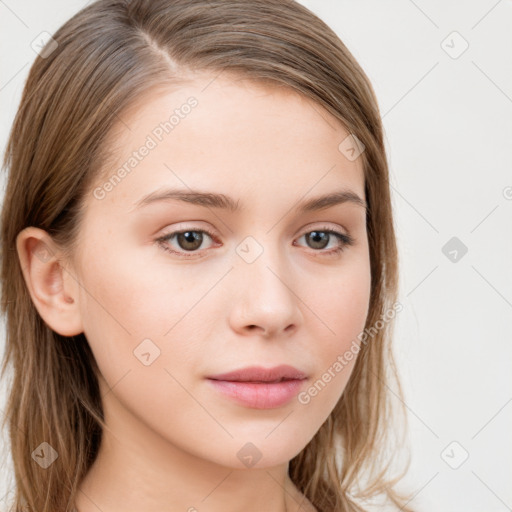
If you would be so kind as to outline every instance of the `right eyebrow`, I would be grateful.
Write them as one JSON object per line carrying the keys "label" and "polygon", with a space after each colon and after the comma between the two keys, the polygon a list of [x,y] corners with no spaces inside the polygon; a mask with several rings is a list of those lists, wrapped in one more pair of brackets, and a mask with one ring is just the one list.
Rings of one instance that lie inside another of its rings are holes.
{"label": "right eyebrow", "polygon": [[201,206],[213,208],[227,209],[234,213],[240,210],[239,202],[223,194],[187,189],[189,190],[179,189],[166,189],[152,192],[140,199],[135,205],[134,210],[159,201],[166,201],[177,200]]}

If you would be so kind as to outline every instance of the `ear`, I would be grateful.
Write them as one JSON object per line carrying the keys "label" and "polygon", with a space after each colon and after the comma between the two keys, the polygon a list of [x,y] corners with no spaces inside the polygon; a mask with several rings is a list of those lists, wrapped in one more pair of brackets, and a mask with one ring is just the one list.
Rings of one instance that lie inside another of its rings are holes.
{"label": "ear", "polygon": [[18,233],[16,240],[17,251],[25,281],[33,302],[41,317],[50,328],[59,334],[66,336],[78,335],[83,332],[82,320],[79,305],[79,283],[72,269],[64,268],[61,263],[61,253],[47,232],[41,229],[31,226],[24,229]]}

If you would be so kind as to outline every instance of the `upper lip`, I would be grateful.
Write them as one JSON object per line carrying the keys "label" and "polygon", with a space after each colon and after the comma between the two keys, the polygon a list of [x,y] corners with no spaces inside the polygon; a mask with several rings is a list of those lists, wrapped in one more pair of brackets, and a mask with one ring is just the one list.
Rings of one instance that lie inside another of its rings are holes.
{"label": "upper lip", "polygon": [[207,377],[210,379],[227,381],[250,382],[278,382],[284,380],[301,380],[307,378],[307,375],[303,372],[289,365],[281,365],[271,368],[267,368],[254,366],[244,368],[230,372]]}

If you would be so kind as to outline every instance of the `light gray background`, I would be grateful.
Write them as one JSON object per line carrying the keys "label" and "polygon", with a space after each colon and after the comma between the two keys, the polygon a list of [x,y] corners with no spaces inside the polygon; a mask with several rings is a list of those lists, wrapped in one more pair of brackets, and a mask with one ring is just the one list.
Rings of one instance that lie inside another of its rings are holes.
{"label": "light gray background", "polygon": [[[401,262],[401,297],[404,310],[397,316],[396,349],[406,395],[406,404],[409,416],[412,467],[404,484],[417,493],[411,503],[418,511],[455,512],[503,512],[512,510],[512,384],[511,380],[512,274],[512,59],[512,5],[510,1],[433,2],[405,0],[377,1],[301,0],[335,30],[366,71],[376,91],[385,128]],[[83,1],[29,1],[0,0],[1,52],[0,98],[2,111],[0,134],[2,153],[28,71],[35,57],[30,43],[43,31],[51,33],[87,3]],[[0,509],[11,491],[8,483],[7,448],[4,439],[2,472],[0,480]],[[469,249],[465,255],[455,246],[442,249],[454,236]],[[0,349],[3,353],[4,335],[2,330]]]}

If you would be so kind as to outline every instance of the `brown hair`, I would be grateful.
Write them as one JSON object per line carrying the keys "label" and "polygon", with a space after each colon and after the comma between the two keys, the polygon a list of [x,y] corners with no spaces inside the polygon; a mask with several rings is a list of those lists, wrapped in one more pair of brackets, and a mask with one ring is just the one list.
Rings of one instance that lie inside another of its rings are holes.
{"label": "brown hair", "polygon": [[[14,509],[53,512],[73,509],[78,487],[97,455],[104,423],[97,376],[99,371],[84,334],[67,338],[56,333],[40,318],[27,289],[16,252],[16,237],[27,225],[45,229],[69,256],[75,252],[86,197],[113,150],[104,142],[124,111],[156,87],[182,83],[190,71],[227,72],[265,84],[289,88],[309,98],[335,116],[346,129],[364,144],[363,161],[367,204],[367,227],[371,266],[371,299],[366,325],[373,336],[362,345],[352,373],[340,401],[308,445],[290,462],[289,473],[292,480],[320,512],[366,510],[358,501],[381,495],[407,512],[405,499],[394,488],[406,470],[392,480],[388,475],[392,451],[387,452],[394,415],[388,386],[393,382],[396,397],[403,397],[391,350],[392,322],[374,329],[396,302],[398,290],[398,262],[382,127],[375,94],[366,75],[337,35],[307,8],[291,0],[99,0],[76,14],[53,35],[57,46],[35,60],[28,77],[9,138],[3,165],[9,172],[1,220],[2,280],[2,311],[6,317],[6,349],[1,376],[11,363],[13,372],[4,424],[8,421],[16,487]],[[60,456],[44,471],[30,455],[45,440]],[[400,425],[407,425],[404,413]]]}

